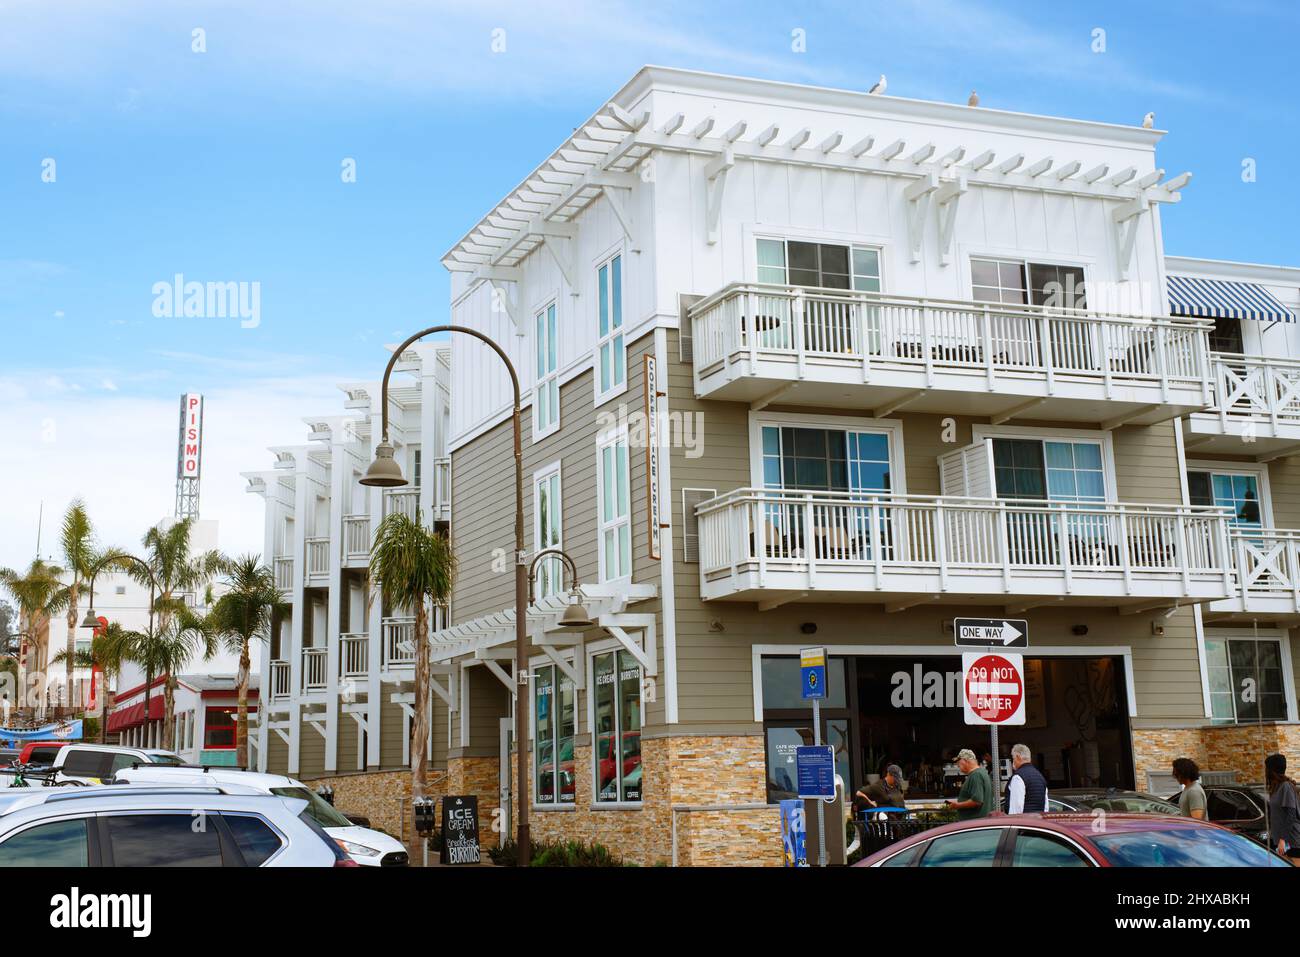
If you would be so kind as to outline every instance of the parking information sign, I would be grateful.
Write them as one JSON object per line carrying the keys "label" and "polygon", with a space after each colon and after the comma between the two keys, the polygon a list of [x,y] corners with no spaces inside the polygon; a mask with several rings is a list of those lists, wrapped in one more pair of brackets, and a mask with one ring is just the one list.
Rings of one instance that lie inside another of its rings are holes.
{"label": "parking information sign", "polygon": [[807,648],[800,651],[801,667],[801,691],[803,699],[822,699],[826,697],[827,676],[826,663],[826,654],[824,648]]}
{"label": "parking information sign", "polygon": [[963,654],[963,691],[965,722],[969,725],[1025,725],[1025,706],[1023,656],[1019,654],[970,652]]}
{"label": "parking information sign", "polygon": [[833,798],[835,794],[835,770],[834,749],[828,745],[813,745],[811,746],[799,746],[796,751],[797,786],[800,799],[816,799]]}

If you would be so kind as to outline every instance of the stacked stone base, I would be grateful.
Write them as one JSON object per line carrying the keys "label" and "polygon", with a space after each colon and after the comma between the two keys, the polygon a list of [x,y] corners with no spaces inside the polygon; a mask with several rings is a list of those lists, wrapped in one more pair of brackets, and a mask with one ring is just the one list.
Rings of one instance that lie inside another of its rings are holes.
{"label": "stacked stone base", "polygon": [[1263,782],[1263,759],[1270,753],[1283,753],[1287,758],[1288,770],[1295,778],[1300,772],[1300,725],[1266,723],[1254,725],[1221,725],[1185,728],[1157,729],[1134,729],[1132,735],[1137,788],[1146,788],[1147,771],[1169,775],[1173,759],[1181,757],[1191,758],[1204,771],[1234,771],[1237,781],[1244,783]]}

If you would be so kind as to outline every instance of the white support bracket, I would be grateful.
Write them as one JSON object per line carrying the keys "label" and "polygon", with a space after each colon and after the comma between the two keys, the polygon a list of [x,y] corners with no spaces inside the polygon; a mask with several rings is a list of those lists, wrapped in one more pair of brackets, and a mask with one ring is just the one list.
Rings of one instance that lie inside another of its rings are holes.
{"label": "white support bracket", "polygon": [[517,693],[516,685],[510,674],[505,671],[497,661],[490,658],[484,658],[482,663],[506,688],[509,693],[513,696]]}
{"label": "white support bracket", "polygon": [[274,732],[282,741],[286,745],[290,745],[290,737],[288,727],[283,723],[277,722],[268,724],[268,729]]}
{"label": "white support bracket", "polygon": [[1145,196],[1138,196],[1115,208],[1112,214],[1115,227],[1115,235],[1118,273],[1122,281],[1128,278],[1131,265],[1137,232],[1143,214],[1149,212],[1149,202]]}
{"label": "white support bracket", "polygon": [[326,716],[323,712],[304,712],[302,716],[305,723],[309,725],[315,730],[324,738],[328,738],[325,722]]}
{"label": "white support bracket", "polygon": [[522,338],[525,334],[525,330],[521,322],[510,290],[502,280],[494,279],[489,279],[488,282],[493,292],[493,306],[499,303],[504,310],[514,326],[516,335]]}
{"label": "white support bracket", "polygon": [[947,266],[951,262],[957,212],[961,197],[967,192],[968,186],[966,173],[958,171],[954,178],[943,182],[933,196],[938,213],[939,262],[941,266]]}
{"label": "white support bracket", "polygon": [[[576,265],[574,261],[576,250],[576,240],[571,239],[547,238],[543,244],[549,252],[566,283],[572,296],[576,298],[579,294],[579,288],[577,284]],[[562,250],[559,245],[562,242],[566,245]]]}
{"label": "white support bracket", "polygon": [[904,189],[904,195],[907,202],[907,218],[909,257],[911,263],[919,262],[923,241],[925,220],[933,193],[939,189],[940,185],[937,171],[931,170],[911,183]]}
{"label": "white support bracket", "polygon": [[[650,614],[610,614],[599,616],[598,623],[630,653],[639,661],[646,676],[657,676],[657,641],[655,616]],[[645,648],[627,633],[626,628],[643,630]]]}
{"label": "white support bracket", "polygon": [[633,214],[631,204],[631,186],[614,185],[610,183],[602,183],[602,189],[605,197],[630,246],[632,252],[637,253],[641,251],[634,234]]}
{"label": "white support bracket", "polygon": [[[543,652],[560,670],[568,679],[576,690],[581,690],[585,689],[585,673],[584,669],[576,667],[562,656],[553,645],[546,644],[537,644]],[[577,648],[575,660],[580,661],[584,658],[584,645],[580,644]]]}
{"label": "white support bracket", "polygon": [[706,216],[707,244],[712,245],[717,243],[719,236],[719,228],[722,202],[729,171],[735,166],[734,152],[730,149],[723,149],[705,166],[706,188]]}
{"label": "white support bracket", "polygon": [[447,685],[443,686],[434,676],[430,675],[430,688],[447,706],[449,712],[457,712],[456,693],[457,683],[448,675]]}

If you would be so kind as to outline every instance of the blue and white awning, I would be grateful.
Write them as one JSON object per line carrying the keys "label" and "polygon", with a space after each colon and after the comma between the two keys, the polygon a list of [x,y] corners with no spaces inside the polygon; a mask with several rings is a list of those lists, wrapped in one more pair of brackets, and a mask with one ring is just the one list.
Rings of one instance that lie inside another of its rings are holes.
{"label": "blue and white awning", "polygon": [[1275,297],[1261,286],[1249,282],[1209,279],[1171,275],[1166,278],[1171,315],[1204,318],[1223,318],[1252,319],[1270,322],[1295,322],[1295,315]]}

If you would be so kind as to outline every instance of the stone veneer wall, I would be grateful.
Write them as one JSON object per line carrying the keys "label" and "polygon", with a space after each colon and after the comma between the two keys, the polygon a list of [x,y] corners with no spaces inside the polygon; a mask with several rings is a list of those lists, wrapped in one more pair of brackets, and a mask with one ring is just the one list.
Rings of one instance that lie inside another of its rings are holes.
{"label": "stone veneer wall", "polygon": [[[411,773],[409,769],[358,772],[302,779],[304,783],[314,789],[326,784],[334,789],[334,805],[340,812],[363,815],[369,818],[372,827],[399,838],[411,850],[414,844],[413,820],[410,801],[411,789]],[[427,797],[441,798],[447,792],[448,771],[430,769],[428,773],[425,791]]]}
{"label": "stone veneer wall", "polygon": [[1235,771],[1239,783],[1263,782],[1263,759],[1268,753],[1281,752],[1287,757],[1288,772],[1293,778],[1300,774],[1300,725],[1266,723],[1254,725],[1210,725],[1199,727],[1171,729],[1133,729],[1132,736],[1137,788],[1141,790],[1147,787],[1147,770],[1168,775],[1174,758],[1189,757],[1204,771]]}

